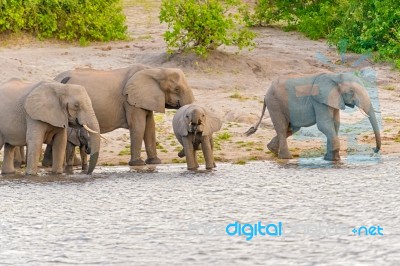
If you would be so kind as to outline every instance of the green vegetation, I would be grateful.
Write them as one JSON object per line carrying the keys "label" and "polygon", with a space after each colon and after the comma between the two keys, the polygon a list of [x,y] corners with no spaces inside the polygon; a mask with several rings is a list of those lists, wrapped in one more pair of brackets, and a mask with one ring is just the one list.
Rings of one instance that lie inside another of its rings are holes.
{"label": "green vegetation", "polygon": [[26,32],[38,37],[40,39],[49,38],[53,38],[70,41],[79,40],[81,45],[86,45],[90,41],[101,41],[120,40],[127,39],[127,28],[125,25],[125,16],[122,12],[122,8],[120,0],[67,0],[69,1],[55,0],[51,1],[45,0],[31,0],[27,1],[11,0],[2,0],[0,3],[0,33],[5,33]]}
{"label": "green vegetation", "polygon": [[125,147],[125,148],[118,153],[118,156],[131,155],[130,148],[132,146],[128,145],[126,146]]}
{"label": "green vegetation", "polygon": [[173,158],[172,161],[172,163],[186,163],[186,160],[184,159]]}
{"label": "green vegetation", "polygon": [[259,0],[256,4],[252,13],[247,13],[245,20],[249,26],[260,26],[272,24],[283,24],[285,29],[290,30],[297,30],[303,33],[311,39],[327,38],[329,43],[336,46],[341,54],[348,50],[360,53],[369,53],[374,52],[375,58],[392,62],[400,69],[400,2],[396,0],[295,0]]}
{"label": "green vegetation", "polygon": [[246,161],[244,160],[238,160],[234,162],[234,164],[243,165],[247,164],[246,163]]}
{"label": "green vegetation", "polygon": [[241,94],[237,91],[235,92],[231,95],[229,97],[233,99],[236,99],[240,101],[244,101],[249,99],[249,97],[247,97]]}
{"label": "green vegetation", "polygon": [[245,5],[239,0],[210,0],[206,1],[190,0],[163,0],[161,4],[160,17],[160,22],[165,22],[168,26],[168,30],[164,33],[164,38],[167,44],[169,53],[177,53],[185,51],[192,51],[205,57],[210,50],[214,50],[221,45],[233,45],[239,47],[239,49],[246,47],[250,48],[256,46],[253,41],[255,34],[246,27],[243,17],[243,12]]}
{"label": "green vegetation", "polygon": [[232,135],[228,132],[227,131],[223,131],[223,132],[218,133],[216,136],[215,140],[227,140],[231,139]]}

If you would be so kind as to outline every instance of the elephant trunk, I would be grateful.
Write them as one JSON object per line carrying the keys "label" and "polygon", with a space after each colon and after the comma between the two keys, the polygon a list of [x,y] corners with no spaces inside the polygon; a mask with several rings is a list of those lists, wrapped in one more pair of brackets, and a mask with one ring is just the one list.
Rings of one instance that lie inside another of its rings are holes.
{"label": "elephant trunk", "polygon": [[358,87],[357,91],[356,89],[356,94],[358,99],[355,104],[367,114],[368,116],[374,132],[376,141],[376,148],[374,148],[374,152],[376,153],[380,151],[381,145],[381,138],[380,131],[374,108],[373,107],[369,96],[366,90],[362,87]]}
{"label": "elephant trunk", "polygon": [[374,150],[375,153],[379,152],[379,151],[381,147],[381,137],[379,128],[377,120],[374,109],[371,104],[371,107],[368,113],[370,123],[371,123],[375,135],[376,143],[376,147]]}
{"label": "elephant trunk", "polygon": [[87,174],[91,174],[93,171],[97,163],[99,155],[100,145],[100,128],[97,120],[93,112],[92,117],[92,118],[91,118],[87,120],[87,122],[86,126],[92,130],[93,131],[89,132],[90,140],[90,160],[88,169]]}

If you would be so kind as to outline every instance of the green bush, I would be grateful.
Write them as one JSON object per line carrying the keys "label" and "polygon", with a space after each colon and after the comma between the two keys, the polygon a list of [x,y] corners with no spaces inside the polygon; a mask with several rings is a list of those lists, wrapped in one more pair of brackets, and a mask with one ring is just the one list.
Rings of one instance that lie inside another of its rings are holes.
{"label": "green bush", "polygon": [[352,0],[345,11],[345,15],[342,18],[339,25],[331,32],[327,35],[330,43],[339,46],[344,43],[343,49],[347,49],[359,53],[377,51],[377,58],[390,61],[394,61],[400,69],[400,2],[397,0],[383,0],[379,1],[373,0],[362,0],[358,1]]}
{"label": "green bush", "polygon": [[212,50],[223,44],[236,46],[240,49],[247,47],[252,47],[255,45],[253,41],[255,33],[249,30],[244,23],[242,9],[245,6],[238,0],[209,0],[205,1],[197,0],[163,0],[161,6],[160,17],[160,21],[168,24],[168,30],[164,33],[164,38],[167,44],[169,53],[173,53],[187,51],[193,51],[200,55],[206,56],[209,50]]}
{"label": "green bush", "polygon": [[400,1],[396,0],[259,0],[256,4],[252,13],[248,13],[246,17],[247,24],[252,26],[259,25],[261,26],[279,22],[285,24],[284,28],[297,30],[303,33],[308,37],[313,39],[324,38],[328,38],[329,43],[333,44],[342,52],[348,50],[360,53],[375,52],[376,58],[394,62],[400,69]]}
{"label": "green bush", "polygon": [[127,28],[125,25],[125,16],[122,12],[122,8],[120,0],[27,0],[23,1],[17,0],[2,0],[0,3],[0,33],[20,32],[22,31],[31,33],[41,39],[46,38],[55,38],[63,40],[79,40],[83,45],[89,41],[106,41],[127,38]]}

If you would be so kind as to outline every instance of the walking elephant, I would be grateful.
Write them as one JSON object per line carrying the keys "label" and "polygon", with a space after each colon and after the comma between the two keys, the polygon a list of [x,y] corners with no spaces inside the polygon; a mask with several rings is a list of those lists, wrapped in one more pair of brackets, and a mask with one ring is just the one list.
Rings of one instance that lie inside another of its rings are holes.
{"label": "walking elephant", "polygon": [[98,160],[100,144],[99,126],[92,107],[91,101],[86,91],[82,86],[74,85],[66,85],[55,82],[26,83],[18,79],[12,79],[0,85],[0,150],[4,145],[4,158],[2,168],[2,174],[10,174],[15,172],[14,165],[14,155],[15,147],[27,145],[27,159],[26,174],[31,175],[37,174],[38,170],[37,166],[42,149],[42,143],[53,143],[53,162],[52,173],[62,173],[65,155],[67,140],[67,130],[68,122],[75,122],[96,133],[91,133],[91,154],[88,174],[92,173]]}
{"label": "walking elephant", "polygon": [[199,150],[201,145],[206,165],[206,169],[211,169],[216,167],[213,155],[213,145],[212,134],[220,129],[222,125],[221,120],[208,110],[200,106],[194,104],[190,104],[182,107],[178,110],[173,119],[173,129],[176,137],[183,147],[183,150],[179,152],[178,156],[182,157],[186,156],[187,166],[188,170],[194,170],[199,167],[196,156],[196,150]]}
{"label": "walking elephant", "polygon": [[324,157],[325,160],[334,161],[340,160],[339,152],[340,146],[338,135],[340,121],[339,110],[344,110],[346,106],[352,108],[356,106],[361,110],[368,115],[371,124],[375,135],[376,143],[375,153],[379,152],[381,145],[381,139],[380,132],[374,109],[372,105],[368,94],[361,80],[354,73],[322,73],[317,75],[313,75],[296,77],[284,77],[274,81],[265,95],[263,109],[260,119],[257,124],[249,129],[245,134],[250,135],[256,131],[261,122],[266,108],[268,108],[269,113],[277,135],[271,140],[267,146],[269,150],[278,155],[279,158],[286,159],[292,158],[287,145],[287,138],[302,127],[307,127],[316,124],[318,128],[327,138],[327,151]]}
{"label": "walking elephant", "polygon": [[[136,64],[131,67],[113,70],[106,70],[82,69],[67,71],[58,75],[55,80],[63,83],[83,85],[92,101],[94,111],[99,122],[101,133],[106,133],[114,130],[118,128],[126,128],[130,130],[131,150],[131,158],[129,162],[131,166],[162,163],[157,156],[156,146],[155,123],[153,115],[153,111],[164,113],[166,108],[178,109],[181,106],[192,103],[195,99],[192,91],[187,82],[184,74],[180,69],[170,68],[152,68],[148,66],[140,64]],[[147,155],[147,159],[143,161],[140,155],[143,140],[144,141]]]}

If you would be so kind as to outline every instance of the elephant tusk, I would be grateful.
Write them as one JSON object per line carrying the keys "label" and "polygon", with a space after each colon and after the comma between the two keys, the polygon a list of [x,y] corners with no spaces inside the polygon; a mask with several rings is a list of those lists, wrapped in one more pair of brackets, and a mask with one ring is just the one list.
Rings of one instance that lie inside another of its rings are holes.
{"label": "elephant tusk", "polygon": [[100,138],[101,138],[107,142],[108,142],[109,139],[105,137],[100,134]]}
{"label": "elephant tusk", "polygon": [[358,108],[363,115],[369,118],[369,115],[365,113],[365,111],[360,108]]}
{"label": "elephant tusk", "polygon": [[83,129],[84,127],[88,132],[98,134],[100,133],[91,129],[86,125],[83,125]]}

